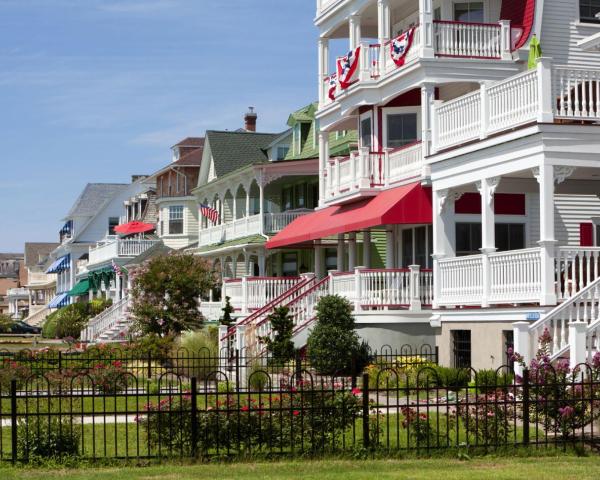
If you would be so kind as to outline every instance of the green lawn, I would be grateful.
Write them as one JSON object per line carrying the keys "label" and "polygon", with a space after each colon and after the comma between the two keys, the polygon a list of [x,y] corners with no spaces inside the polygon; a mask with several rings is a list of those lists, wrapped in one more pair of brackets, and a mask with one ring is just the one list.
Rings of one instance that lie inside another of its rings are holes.
{"label": "green lawn", "polygon": [[489,457],[466,461],[443,459],[432,460],[428,459],[362,461],[309,461],[194,465],[188,466],[168,465],[144,467],[66,469],[52,470],[5,468],[0,470],[3,480],[17,479],[62,478],[73,480],[115,480],[119,479],[138,480],[177,480],[198,479],[241,480],[294,479],[301,478],[305,480],[412,479],[478,480],[493,479],[513,480],[523,478],[530,480],[545,479],[597,479],[600,471],[600,457],[595,456],[582,458],[568,457],[520,458],[497,458]]}

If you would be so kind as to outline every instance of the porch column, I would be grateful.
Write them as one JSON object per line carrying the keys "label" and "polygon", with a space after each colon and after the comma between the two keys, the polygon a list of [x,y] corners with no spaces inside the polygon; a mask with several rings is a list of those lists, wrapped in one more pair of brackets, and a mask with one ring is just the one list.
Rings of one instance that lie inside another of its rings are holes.
{"label": "porch column", "polygon": [[534,171],[539,184],[540,198],[540,239],[538,243],[541,249],[541,282],[540,305],[556,305],[557,301],[555,286],[555,253],[556,241],[554,235],[555,228],[554,213],[554,166],[542,163],[539,168]]}
{"label": "porch column", "polygon": [[393,227],[386,227],[386,269],[391,269],[395,267],[395,236]]}
{"label": "porch column", "polygon": [[432,0],[419,0],[419,15],[420,33],[421,43],[420,47],[421,51],[421,56],[425,58],[434,58],[434,49],[433,40],[434,36],[433,31],[433,4]]}
{"label": "porch column", "polygon": [[371,235],[369,229],[365,229],[363,232],[363,265],[367,268],[371,268]]}
{"label": "porch column", "polygon": [[348,234],[348,271],[353,271],[356,265],[357,250],[356,235],[355,231]]}
{"label": "porch column", "polygon": [[247,250],[245,249],[243,250],[244,256],[244,267],[245,275],[249,275],[251,274],[250,269],[250,256]]}
{"label": "porch column", "polygon": [[447,217],[447,211],[451,209],[447,205],[450,192],[447,188],[440,190],[435,190],[432,192],[433,214],[432,222],[433,234],[433,276],[434,282],[433,309],[438,308],[437,303],[442,291],[442,280],[438,261],[452,254],[451,239],[454,237],[450,235],[450,222]]}
{"label": "porch column", "polygon": [[318,83],[319,101],[320,105],[324,105],[326,98],[326,90],[325,79],[328,75],[329,63],[329,39],[324,37],[320,37],[318,41]]}
{"label": "porch column", "polygon": [[[233,278],[237,278],[238,277],[237,272],[237,257],[234,252],[232,255],[232,272]],[[247,272],[244,274],[247,275]]]}
{"label": "porch column", "polygon": [[346,270],[344,270],[345,256],[345,239],[344,234],[338,234],[337,260],[337,271],[342,272]]}
{"label": "porch column", "polygon": [[264,216],[264,185],[265,187],[262,177],[259,183],[259,200],[260,230],[260,234],[264,234],[264,224],[263,220]]}
{"label": "porch column", "polygon": [[324,277],[324,255],[325,249],[320,245],[315,245],[314,252],[314,272],[317,279],[320,279]]}
{"label": "porch column", "polygon": [[246,201],[245,212],[245,216],[248,217],[250,216],[250,190],[251,186],[249,185],[247,189],[246,187]]}
{"label": "porch column", "polygon": [[480,194],[481,202],[481,218],[482,246],[480,250],[483,256],[482,272],[483,292],[482,307],[488,307],[491,288],[491,272],[489,254],[496,251],[495,242],[495,226],[494,203],[494,193],[499,181],[499,176],[494,178],[486,179],[477,182],[477,188]]}
{"label": "porch column", "polygon": [[356,14],[349,17],[349,50],[353,51],[355,49],[359,46],[361,39],[361,26],[360,24],[361,16]]}
{"label": "porch column", "polygon": [[323,207],[326,193],[326,178],[327,164],[329,157],[329,133],[324,131],[319,131],[319,204],[318,202],[319,207]]}
{"label": "porch column", "polygon": [[115,287],[116,291],[115,300],[118,301],[122,299],[122,278],[120,275],[116,275],[115,278]]}
{"label": "porch column", "polygon": [[265,253],[262,251],[258,253],[259,276],[265,276],[265,270],[266,260]]}
{"label": "porch column", "polygon": [[421,128],[422,130],[421,135],[423,150],[423,157],[429,156],[431,152],[432,130],[432,111],[435,100],[435,84],[431,83],[424,83],[421,87]]}
{"label": "porch column", "polygon": [[387,50],[384,46],[385,44],[390,38],[391,23],[390,14],[389,0],[378,0],[377,4],[378,10],[378,42],[380,46],[378,63],[379,61],[379,71],[382,72],[385,62]]}

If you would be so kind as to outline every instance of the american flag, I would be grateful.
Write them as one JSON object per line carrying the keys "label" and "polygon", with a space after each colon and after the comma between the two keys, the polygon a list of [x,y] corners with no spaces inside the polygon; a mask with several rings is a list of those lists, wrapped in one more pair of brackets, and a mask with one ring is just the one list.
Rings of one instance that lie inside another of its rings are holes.
{"label": "american flag", "polygon": [[124,274],[123,273],[121,267],[112,260],[112,268],[116,275],[120,277]]}
{"label": "american flag", "polygon": [[215,209],[207,205],[201,203],[200,207],[200,211],[203,216],[209,219],[214,223],[218,223],[217,222],[219,218],[219,212]]}

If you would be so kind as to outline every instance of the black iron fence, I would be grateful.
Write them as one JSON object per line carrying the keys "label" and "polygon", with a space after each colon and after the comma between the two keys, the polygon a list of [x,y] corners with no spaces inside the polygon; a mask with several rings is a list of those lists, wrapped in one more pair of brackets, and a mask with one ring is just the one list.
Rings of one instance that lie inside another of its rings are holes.
{"label": "black iron fence", "polygon": [[387,452],[413,451],[419,453],[450,449],[493,451],[501,448],[527,446],[565,448],[569,445],[598,445],[597,422],[600,417],[600,380],[595,370],[583,365],[576,376],[569,377],[548,368],[515,379],[506,366],[494,372],[446,369],[418,362],[392,365],[372,363],[355,379],[346,375],[327,375],[302,368],[282,370],[255,368],[244,379],[244,389],[236,389],[235,372],[226,369],[204,370],[201,375],[188,377],[173,371],[165,370],[148,375],[96,366],[86,370],[47,371],[21,378],[12,378],[7,386],[0,384],[0,459],[11,462],[25,462],[40,457],[75,456],[92,459],[113,458],[198,458],[273,455],[320,455],[328,453]]}

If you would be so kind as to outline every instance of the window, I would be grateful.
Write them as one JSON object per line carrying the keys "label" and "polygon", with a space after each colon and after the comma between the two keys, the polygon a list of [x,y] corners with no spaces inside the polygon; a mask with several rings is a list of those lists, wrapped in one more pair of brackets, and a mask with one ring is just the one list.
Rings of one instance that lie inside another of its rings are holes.
{"label": "window", "polygon": [[453,363],[455,368],[471,368],[471,330],[452,330],[451,332],[453,347]]}
{"label": "window", "polygon": [[402,267],[407,268],[411,265],[418,265],[422,268],[430,268],[430,260],[432,253],[432,226],[422,226],[419,227],[402,230]]}
{"label": "window", "polygon": [[293,209],[293,188],[291,187],[287,187],[283,189],[282,194],[282,210],[285,211]]}
{"label": "window", "polygon": [[326,270],[329,271],[333,270],[337,270],[337,250],[334,248],[327,248],[325,252],[325,260]]}
{"label": "window", "polygon": [[592,23],[600,23],[600,19],[595,16],[600,13],[600,0],[579,0],[580,20],[581,22]]}
{"label": "window", "polygon": [[277,150],[276,160],[283,160],[287,155],[289,151],[289,146],[279,146],[278,145]]}
{"label": "window", "polygon": [[456,235],[456,255],[461,256],[475,254],[479,254],[481,246],[481,223],[456,223],[456,227],[455,231]]}
{"label": "window", "polygon": [[483,2],[466,2],[462,3],[454,3],[454,20],[462,22],[484,22],[484,6]]}
{"label": "window", "polygon": [[295,208],[306,208],[306,184],[299,184],[301,185],[296,185],[296,201],[294,207]]}
{"label": "window", "polygon": [[410,113],[408,114],[391,114],[387,115],[387,147],[392,148],[400,147],[408,144],[413,143],[417,140],[417,113]]}
{"label": "window", "polygon": [[408,266],[413,264],[413,229],[402,230],[402,266],[406,268]]}
{"label": "window", "polygon": [[298,271],[297,262],[297,253],[282,253],[282,272],[284,277],[296,276]]}
{"label": "window", "polygon": [[110,217],[108,221],[108,234],[110,235],[114,235],[116,234],[115,229],[115,227],[119,225],[119,218],[117,217]]}
{"label": "window", "polygon": [[495,226],[495,243],[498,251],[502,251],[515,250],[525,248],[525,224],[511,224],[497,223]]}
{"label": "window", "polygon": [[371,116],[361,119],[360,124],[360,131],[361,147],[372,147],[372,129]]}
{"label": "window", "polygon": [[514,367],[514,359],[512,354],[514,346],[514,334],[513,330],[504,330],[503,333],[503,337],[505,358],[504,363],[512,368]]}
{"label": "window", "polygon": [[308,138],[308,137],[310,130],[311,124],[309,123],[302,123],[301,126],[300,130],[301,136],[301,145],[304,146]]}
{"label": "window", "polygon": [[183,206],[169,206],[169,234],[183,234],[183,213],[184,209]]}

